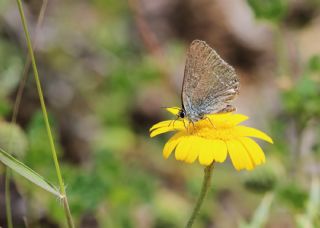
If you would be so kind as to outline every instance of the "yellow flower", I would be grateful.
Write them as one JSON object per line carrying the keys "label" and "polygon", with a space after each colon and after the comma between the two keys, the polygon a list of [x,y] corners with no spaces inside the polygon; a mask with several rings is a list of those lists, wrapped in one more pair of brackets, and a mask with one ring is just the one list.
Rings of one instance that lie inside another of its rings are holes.
{"label": "yellow flower", "polygon": [[[149,136],[153,137],[166,132],[177,131],[169,140],[165,145],[163,151],[163,157],[168,158],[175,149],[175,159],[189,163],[193,163],[197,158],[201,164],[207,166],[214,162],[224,162],[229,154],[234,167],[238,170],[244,169],[251,170],[256,166],[265,162],[265,155],[261,148],[251,137],[258,138],[273,144],[272,139],[266,134],[254,128],[238,125],[249,118],[246,115],[230,113],[223,113],[221,114],[211,114],[202,119],[194,123],[190,122],[186,119],[169,120],[160,122],[151,127]],[[176,116],[179,112],[179,108],[174,107],[166,109]]]}

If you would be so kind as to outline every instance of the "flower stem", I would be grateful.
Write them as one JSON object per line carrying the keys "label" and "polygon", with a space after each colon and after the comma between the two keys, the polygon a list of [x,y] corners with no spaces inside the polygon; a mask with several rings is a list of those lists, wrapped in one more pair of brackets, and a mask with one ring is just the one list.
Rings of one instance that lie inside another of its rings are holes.
{"label": "flower stem", "polygon": [[213,168],[214,166],[214,161],[213,163],[206,167],[205,166],[204,173],[204,177],[202,185],[201,192],[195,206],[191,215],[186,226],[186,228],[191,228],[195,220],[195,219],[199,213],[200,208],[207,193],[210,186],[210,182]]}
{"label": "flower stem", "polygon": [[9,228],[13,228],[12,218],[11,209],[11,200],[10,183],[10,170],[11,169],[7,168],[5,170],[5,201],[6,209],[7,227]]}
{"label": "flower stem", "polygon": [[27,43],[29,55],[30,56],[35,79],[39,97],[44,119],[47,132],[49,138],[50,146],[55,167],[57,176],[59,183],[60,189],[59,189],[61,194],[63,198],[65,213],[68,223],[68,227],[70,228],[74,228],[74,226],[69,208],[68,201],[66,195],[65,188],[63,180],[60,169],[59,161],[58,160],[56,151],[53,137],[50,125],[46,107],[42,90],[36,63],[34,55],[30,37],[25,17],[23,9],[21,0],[16,0],[18,5],[20,15]]}

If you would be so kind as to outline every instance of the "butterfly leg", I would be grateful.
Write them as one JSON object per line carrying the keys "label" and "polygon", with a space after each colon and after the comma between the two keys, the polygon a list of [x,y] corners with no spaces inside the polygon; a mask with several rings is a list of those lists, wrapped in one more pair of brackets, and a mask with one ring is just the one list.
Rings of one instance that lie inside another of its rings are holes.
{"label": "butterfly leg", "polygon": [[171,121],[168,126],[168,127],[172,126],[170,125],[173,124],[173,129],[174,127],[175,120],[176,122],[179,118],[179,117],[178,115],[176,119]]}
{"label": "butterfly leg", "polygon": [[188,127],[185,122],[185,119],[182,119],[184,126],[188,131]]}
{"label": "butterfly leg", "polygon": [[205,118],[208,120],[213,127],[215,130],[216,128],[214,124],[213,124],[210,118],[206,116]]}
{"label": "butterfly leg", "polygon": [[195,125],[193,121],[188,119],[189,123],[188,128],[188,133],[190,128],[189,129],[189,125],[192,124],[192,130],[196,129],[195,128]]}

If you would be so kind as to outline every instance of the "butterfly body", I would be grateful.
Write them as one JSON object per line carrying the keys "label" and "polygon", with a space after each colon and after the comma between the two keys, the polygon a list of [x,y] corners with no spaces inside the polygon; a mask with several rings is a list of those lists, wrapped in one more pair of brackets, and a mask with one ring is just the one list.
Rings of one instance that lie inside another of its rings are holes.
{"label": "butterfly body", "polygon": [[194,122],[204,118],[206,114],[220,113],[233,111],[236,109],[231,105],[229,104],[239,92],[239,80],[234,69],[223,60],[205,41],[195,40],[191,44],[188,52],[185,69],[181,96],[182,100],[182,107],[178,114],[179,118],[186,118],[191,121]]}

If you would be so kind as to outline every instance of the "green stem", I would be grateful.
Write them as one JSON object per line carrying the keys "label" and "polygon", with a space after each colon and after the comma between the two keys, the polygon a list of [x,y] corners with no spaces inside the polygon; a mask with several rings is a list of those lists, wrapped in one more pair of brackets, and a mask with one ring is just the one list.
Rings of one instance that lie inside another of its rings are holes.
{"label": "green stem", "polygon": [[[31,63],[30,55],[28,55],[25,64],[23,72],[22,77],[19,84],[15,101],[13,111],[11,122],[12,123],[16,123],[18,113],[23,93],[27,79],[29,70]],[[39,14],[37,21],[35,32],[34,42],[33,51],[36,49],[38,34],[41,26],[44,20],[44,18],[46,10],[48,4],[48,0],[43,0],[43,1]],[[10,149],[9,152],[11,152]]]}
{"label": "green stem", "polygon": [[67,221],[68,219],[68,226],[71,228],[75,227],[74,226],[69,208],[68,202],[66,196],[65,188],[63,180],[60,169],[59,161],[58,160],[53,137],[46,108],[44,98],[40,81],[36,63],[34,55],[30,37],[23,9],[21,0],[17,0],[17,2],[22,23],[26,38],[28,48],[29,56],[30,56],[35,79],[39,97],[45,123],[48,136],[53,159],[60,188],[60,192],[61,194],[64,198],[64,205]]}
{"label": "green stem", "polygon": [[11,201],[10,182],[10,170],[11,169],[7,168],[5,170],[5,201],[6,209],[7,227],[9,228],[13,228],[12,218],[11,209]]}
{"label": "green stem", "polygon": [[[15,101],[13,111],[11,122],[11,124],[15,124],[19,110],[20,105],[23,91],[25,86],[29,69],[31,63],[30,56],[28,55],[24,69],[22,78],[19,84],[18,90]],[[6,212],[6,216],[7,220],[8,228],[13,228],[12,222],[11,203],[10,197],[11,199],[10,186],[9,188],[11,177],[10,170],[6,168],[5,185],[5,194]],[[38,34],[38,30],[39,30],[44,18],[45,12],[47,5],[48,0],[43,0],[43,1],[37,22],[36,30],[35,34]],[[12,145],[13,143],[12,141],[14,137],[13,134],[13,130],[12,130],[10,139],[8,152],[11,152]],[[35,38],[35,44],[36,42],[36,36]]]}
{"label": "green stem", "polygon": [[202,185],[201,192],[195,206],[191,215],[186,226],[186,228],[191,228],[195,220],[195,219],[199,213],[200,208],[207,193],[210,186],[210,182],[213,168],[214,166],[214,161],[212,164],[204,168],[204,177]]}
{"label": "green stem", "polygon": [[73,220],[71,214],[71,213],[68,202],[67,196],[65,195],[63,199],[63,203],[66,216],[67,214],[67,219],[68,227],[74,227]]}

